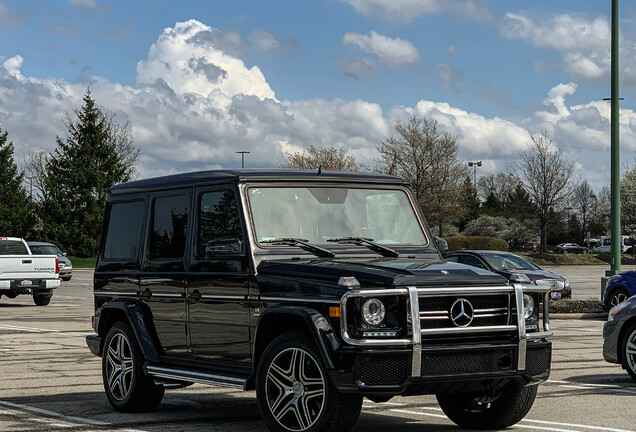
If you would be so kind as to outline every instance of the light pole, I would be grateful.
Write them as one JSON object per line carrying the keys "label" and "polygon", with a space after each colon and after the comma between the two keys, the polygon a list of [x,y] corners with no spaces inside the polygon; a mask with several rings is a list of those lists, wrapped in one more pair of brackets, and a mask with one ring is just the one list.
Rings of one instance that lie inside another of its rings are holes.
{"label": "light pole", "polygon": [[471,167],[473,167],[474,175],[474,179],[473,177],[475,189],[476,187],[477,189],[476,178],[476,170],[478,166],[481,167],[482,165],[482,161],[474,161],[476,162],[470,161],[472,162],[468,162],[468,166]]}
{"label": "light pole", "polygon": [[241,168],[244,168],[244,160],[245,154],[249,154],[251,152],[247,151],[238,151],[235,153],[240,154],[241,154],[241,162],[242,160]]}

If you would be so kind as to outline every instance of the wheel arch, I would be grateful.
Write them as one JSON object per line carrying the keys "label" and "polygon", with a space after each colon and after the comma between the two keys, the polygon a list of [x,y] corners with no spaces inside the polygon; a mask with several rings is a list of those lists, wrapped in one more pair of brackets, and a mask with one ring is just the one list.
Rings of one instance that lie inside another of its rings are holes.
{"label": "wheel arch", "polygon": [[155,362],[160,361],[150,326],[151,320],[147,319],[146,315],[141,306],[133,302],[107,302],[101,307],[100,312],[99,324],[97,331],[102,338],[102,344],[105,339],[106,335],[113,324],[120,320],[128,322],[131,326],[136,337],[139,346],[145,358],[150,361]]}
{"label": "wheel arch", "polygon": [[[253,352],[253,358],[254,372],[257,368],[262,354],[269,343],[280,334],[292,329],[302,329],[307,330],[315,342],[322,359],[327,369],[334,369],[333,354],[334,350],[338,348],[340,344],[328,319],[321,313],[314,309],[304,307],[278,306],[265,309],[260,315],[254,335]],[[247,388],[252,390],[255,384],[254,375],[248,380]]]}
{"label": "wheel arch", "polygon": [[603,302],[602,300],[603,305],[607,310],[611,309],[611,304],[610,306],[609,301],[614,292],[621,290],[626,292],[630,296],[632,295],[630,290],[627,286],[624,281],[621,280],[607,287],[603,296]]}

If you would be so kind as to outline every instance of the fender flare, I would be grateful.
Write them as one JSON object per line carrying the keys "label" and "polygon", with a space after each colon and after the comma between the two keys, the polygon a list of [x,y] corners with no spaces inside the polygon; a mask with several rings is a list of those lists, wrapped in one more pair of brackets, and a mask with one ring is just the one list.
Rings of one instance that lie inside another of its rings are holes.
{"label": "fender flare", "polygon": [[152,322],[146,316],[140,305],[134,302],[118,301],[110,301],[101,306],[100,313],[99,327],[97,330],[98,334],[103,335],[102,344],[109,329],[104,327],[109,320],[105,319],[108,315],[115,313],[119,315],[123,314],[132,328],[138,343],[146,360],[153,362],[159,362],[159,356],[155,345],[153,335],[150,327]]}
{"label": "fender flare", "polygon": [[[254,347],[258,347],[260,330],[266,328],[268,321],[276,316],[285,315],[292,315],[301,318],[307,325],[316,343],[322,357],[322,359],[327,369],[334,369],[333,352],[341,346],[332,326],[328,319],[321,313],[314,309],[306,307],[282,306],[274,306],[261,311],[254,335]],[[253,356],[253,365],[256,370],[261,353],[254,349]]]}

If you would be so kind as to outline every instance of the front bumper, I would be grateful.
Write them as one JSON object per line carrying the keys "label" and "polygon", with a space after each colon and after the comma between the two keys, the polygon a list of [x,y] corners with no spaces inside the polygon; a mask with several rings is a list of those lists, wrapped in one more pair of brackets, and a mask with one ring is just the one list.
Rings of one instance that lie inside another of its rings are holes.
{"label": "front bumper", "polygon": [[604,341],[603,344],[603,356],[606,361],[610,363],[618,364],[622,363],[619,357],[619,336],[622,325],[622,321],[614,319],[614,320],[605,322],[603,332]]}
{"label": "front bumper", "polygon": [[[347,329],[346,303],[351,296],[369,297],[394,294],[408,296],[409,317],[426,317],[426,312],[420,313],[420,296],[425,302],[427,296],[451,295],[460,297],[478,294],[509,293],[513,304],[510,308],[508,325],[468,327],[451,327],[438,329],[420,328],[420,319],[413,319],[410,326],[412,336],[404,339],[374,340],[354,339],[344,330],[342,336],[347,345],[336,356],[342,360],[342,369],[332,372],[332,379],[340,391],[367,394],[379,393],[385,395],[477,391],[500,386],[512,380],[528,385],[543,382],[549,377],[551,364],[551,350],[548,303],[549,288],[537,286],[516,286],[462,288],[418,289],[414,287],[380,290],[363,290],[351,291],[343,297],[341,304],[341,328]],[[539,327],[535,332],[527,333],[524,318],[518,314],[512,314],[512,310],[523,311],[523,296],[525,292],[541,293],[543,305]]]}
{"label": "front bumper", "polygon": [[519,353],[517,344],[484,344],[456,347],[440,346],[428,347],[422,350],[422,362],[419,376],[411,376],[412,358],[410,350],[402,349],[384,351],[376,350],[359,350],[354,356],[352,369],[332,371],[329,375],[340,392],[370,395],[411,395],[483,391],[501,386],[510,381],[516,381],[525,385],[538,384],[548,379],[551,366],[551,341],[529,341],[526,353],[527,361],[525,369],[520,370],[516,365]]}

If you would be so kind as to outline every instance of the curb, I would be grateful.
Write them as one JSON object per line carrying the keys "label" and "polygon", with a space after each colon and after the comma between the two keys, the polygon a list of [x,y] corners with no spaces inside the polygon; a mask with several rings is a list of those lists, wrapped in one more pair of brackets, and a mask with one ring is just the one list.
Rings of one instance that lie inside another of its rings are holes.
{"label": "curb", "polygon": [[550,313],[550,318],[561,319],[586,319],[607,320],[607,312],[595,312],[593,313]]}

